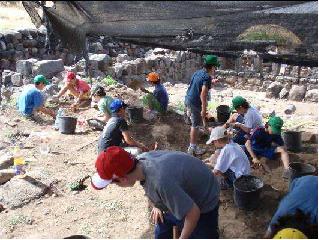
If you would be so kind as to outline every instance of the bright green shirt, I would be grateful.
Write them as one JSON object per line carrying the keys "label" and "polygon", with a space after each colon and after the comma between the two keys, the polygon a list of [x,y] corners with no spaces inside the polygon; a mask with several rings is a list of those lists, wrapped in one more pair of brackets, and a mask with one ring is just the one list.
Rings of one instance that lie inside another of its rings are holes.
{"label": "bright green shirt", "polygon": [[109,115],[111,115],[110,104],[113,100],[113,98],[109,96],[104,96],[103,99],[102,97],[98,103],[98,108],[100,112],[104,114],[107,113]]}

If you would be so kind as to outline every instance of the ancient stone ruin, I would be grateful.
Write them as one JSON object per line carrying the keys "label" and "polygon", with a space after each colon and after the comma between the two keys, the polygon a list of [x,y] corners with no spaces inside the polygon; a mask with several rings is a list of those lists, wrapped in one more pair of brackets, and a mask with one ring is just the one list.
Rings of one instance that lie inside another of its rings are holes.
{"label": "ancient stone ruin", "polygon": [[[147,73],[151,71],[160,72],[163,82],[178,83],[188,83],[194,71],[202,66],[202,55],[190,52],[138,46],[134,44],[115,42],[102,36],[98,38],[89,37],[89,64],[88,77],[100,81],[109,75],[118,81],[129,86],[133,86],[144,81]],[[54,50],[47,50],[47,42],[45,29],[26,29],[15,31],[7,31],[0,33],[0,69],[2,73],[2,89],[9,87],[20,87],[26,84],[30,84],[33,76],[40,73],[51,79],[62,80],[66,70],[73,70],[80,76],[85,77],[85,61],[83,57],[72,53],[58,42]],[[220,57],[221,65],[217,72],[217,77],[225,84],[240,89],[259,91],[266,91],[268,97],[273,98],[287,99],[297,101],[308,101],[317,102],[318,98],[317,90],[318,86],[318,68],[291,66],[286,64],[266,63],[253,51],[247,51],[236,59]]]}

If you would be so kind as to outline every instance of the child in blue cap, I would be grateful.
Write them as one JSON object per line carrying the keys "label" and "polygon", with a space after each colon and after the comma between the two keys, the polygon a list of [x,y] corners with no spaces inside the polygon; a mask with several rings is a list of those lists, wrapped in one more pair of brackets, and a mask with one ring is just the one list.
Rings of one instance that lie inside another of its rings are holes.
{"label": "child in blue cap", "polygon": [[99,139],[98,146],[98,151],[99,153],[105,150],[111,146],[121,146],[126,145],[139,147],[143,152],[149,151],[149,149],[143,144],[137,141],[132,137],[130,131],[129,133],[128,125],[125,119],[125,108],[128,106],[120,99],[115,99],[110,103],[111,116],[104,128],[102,133]]}

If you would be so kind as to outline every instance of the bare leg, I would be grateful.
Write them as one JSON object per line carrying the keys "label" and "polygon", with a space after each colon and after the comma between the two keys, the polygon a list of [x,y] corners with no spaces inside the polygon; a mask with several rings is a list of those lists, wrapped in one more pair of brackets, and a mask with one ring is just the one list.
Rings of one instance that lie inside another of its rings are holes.
{"label": "bare leg", "polygon": [[289,156],[286,150],[282,147],[277,147],[276,152],[279,152],[281,155],[281,160],[283,164],[285,169],[289,169]]}
{"label": "bare leg", "polygon": [[190,136],[190,144],[196,144],[197,142],[198,129],[194,127],[191,127]]}

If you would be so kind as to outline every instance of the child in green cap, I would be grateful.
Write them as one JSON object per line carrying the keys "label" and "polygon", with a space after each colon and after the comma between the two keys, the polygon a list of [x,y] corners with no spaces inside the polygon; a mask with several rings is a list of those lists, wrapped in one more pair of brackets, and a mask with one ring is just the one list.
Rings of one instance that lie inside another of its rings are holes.
{"label": "child in green cap", "polygon": [[253,159],[253,164],[260,164],[258,157],[264,157],[271,160],[274,160],[277,153],[280,153],[281,157],[281,162],[282,160],[284,166],[284,170],[283,177],[288,179],[289,175],[289,156],[284,146],[284,142],[281,136],[281,131],[284,121],[279,117],[275,116],[270,118],[267,124],[263,127],[258,128],[253,131],[249,139],[247,140],[245,145],[247,150]]}
{"label": "child in green cap", "polygon": [[213,55],[206,55],[204,62],[204,67],[194,73],[190,82],[185,98],[185,118],[191,120],[190,143],[189,147],[187,152],[192,155],[201,155],[205,153],[205,149],[201,149],[197,144],[198,132],[199,132],[198,128],[203,125],[206,128],[207,104],[207,100],[209,91],[212,85],[215,81],[211,79],[215,74],[216,68],[220,66],[217,56]]}
{"label": "child in green cap", "polygon": [[235,135],[233,138],[234,142],[239,144],[240,145],[244,145],[252,130],[258,127],[262,127],[263,126],[261,114],[260,115],[259,111],[251,106],[250,105],[246,99],[240,96],[237,96],[232,99],[232,109],[237,111],[235,112],[237,113],[232,114],[228,121],[226,123],[224,127],[232,126],[233,127],[237,130]]}
{"label": "child in green cap", "polygon": [[44,104],[45,100],[43,95],[42,92],[45,87],[45,86],[49,84],[49,81],[42,75],[37,75],[34,79],[34,84],[35,85],[30,88],[25,88],[19,97],[17,103],[18,111],[24,116],[28,118],[35,119],[34,116],[35,112],[41,112],[54,118],[56,117],[56,115],[54,111],[45,107],[44,108]]}

